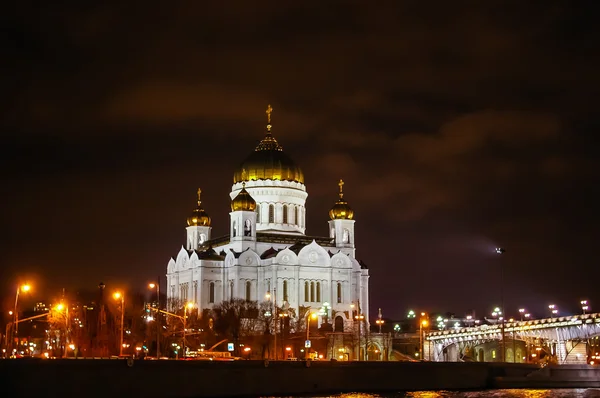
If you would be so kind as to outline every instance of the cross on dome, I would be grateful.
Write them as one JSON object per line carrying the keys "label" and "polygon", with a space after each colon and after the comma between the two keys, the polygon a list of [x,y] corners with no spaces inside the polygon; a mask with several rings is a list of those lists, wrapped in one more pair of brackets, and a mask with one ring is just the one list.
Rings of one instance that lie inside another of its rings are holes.
{"label": "cross on dome", "polygon": [[343,187],[344,183],[342,179],[341,178],[338,184],[339,186],[339,196],[341,200],[343,197]]}
{"label": "cross on dome", "polygon": [[271,124],[271,115],[273,111],[273,109],[270,104],[269,104],[266,110],[267,118],[267,130],[269,133],[272,127]]}
{"label": "cross on dome", "polygon": [[202,205],[201,204],[201,192],[202,192],[200,188],[198,188],[197,191],[198,202],[198,206]]}

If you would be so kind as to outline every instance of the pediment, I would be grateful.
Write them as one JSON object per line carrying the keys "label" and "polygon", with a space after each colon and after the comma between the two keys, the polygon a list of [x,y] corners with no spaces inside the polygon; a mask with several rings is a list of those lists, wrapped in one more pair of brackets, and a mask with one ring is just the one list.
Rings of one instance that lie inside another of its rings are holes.
{"label": "pediment", "polygon": [[319,245],[313,240],[312,242],[301,249],[298,255],[299,263],[301,265],[328,266],[332,265],[331,264],[331,260],[327,251],[323,247]]}
{"label": "pediment", "polygon": [[281,250],[277,255],[275,259],[275,263],[278,264],[293,265],[297,265],[299,264],[299,260],[298,255],[288,248]]}

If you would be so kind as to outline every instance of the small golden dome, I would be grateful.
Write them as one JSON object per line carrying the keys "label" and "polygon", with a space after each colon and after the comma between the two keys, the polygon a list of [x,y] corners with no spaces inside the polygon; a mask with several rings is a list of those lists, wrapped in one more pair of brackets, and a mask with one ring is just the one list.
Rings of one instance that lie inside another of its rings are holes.
{"label": "small golden dome", "polygon": [[245,183],[243,183],[242,189],[239,193],[231,202],[231,207],[232,211],[255,211],[256,207],[256,202],[252,197],[245,189]]}
{"label": "small golden dome", "polygon": [[339,199],[329,211],[330,218],[333,220],[338,219],[347,219],[352,220],[354,215],[353,211],[348,204],[343,198],[343,188],[344,182],[340,178],[339,187],[340,188],[339,195]]}
{"label": "small golden dome", "polygon": [[267,127],[267,133],[257,146],[254,151],[239,167],[234,173],[234,183],[245,181],[260,180],[267,180],[294,181],[304,183],[304,177],[300,168],[283,152],[283,148],[271,134],[271,115],[272,109],[270,105],[267,109],[268,122]]}
{"label": "small golden dome", "polygon": [[211,219],[210,217],[201,206],[201,199],[200,201],[201,190],[199,187],[197,192],[198,196],[197,208],[193,210],[192,214],[187,218],[187,226],[211,226]]}

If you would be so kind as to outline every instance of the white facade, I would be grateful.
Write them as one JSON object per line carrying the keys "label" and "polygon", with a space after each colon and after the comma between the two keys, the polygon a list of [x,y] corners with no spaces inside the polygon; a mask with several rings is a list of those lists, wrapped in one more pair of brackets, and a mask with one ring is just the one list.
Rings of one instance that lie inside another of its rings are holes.
{"label": "white facade", "polygon": [[[230,235],[222,238],[212,239],[210,225],[187,226],[187,241],[175,258],[171,258],[167,266],[167,297],[181,302],[192,302],[201,310],[210,308],[224,300],[239,298],[261,302],[266,300],[267,291],[278,306],[294,308],[298,316],[300,306],[320,309],[324,303],[330,303],[335,318],[341,317],[347,327],[354,312],[358,307],[368,320],[369,296],[368,286],[369,278],[368,269],[355,259],[354,219],[333,219],[322,226],[330,231],[323,237],[309,237],[304,234],[305,230],[307,190],[303,182],[277,179],[252,179],[248,180],[234,182],[230,195],[232,201],[244,187],[256,203],[256,211],[239,210],[230,212]],[[273,140],[269,131],[266,138]]]}

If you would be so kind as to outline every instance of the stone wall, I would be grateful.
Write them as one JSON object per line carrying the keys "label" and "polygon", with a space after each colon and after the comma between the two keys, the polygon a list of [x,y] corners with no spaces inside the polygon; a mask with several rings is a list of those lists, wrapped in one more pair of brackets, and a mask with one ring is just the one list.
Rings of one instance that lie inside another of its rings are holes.
{"label": "stone wall", "polygon": [[[24,360],[0,360],[0,373],[3,377],[3,390],[17,393],[10,397],[27,397],[36,396],[51,397],[84,396],[88,398],[101,397],[141,396],[145,398],[250,396],[320,394],[358,391],[377,392],[410,390],[465,389],[482,389],[490,386],[495,376],[508,375],[523,376],[537,368],[528,365],[506,364],[501,367],[497,364],[475,363],[435,363],[371,362],[281,361],[277,362],[249,361],[222,362],[212,361],[133,361],[128,364],[126,360],[95,360],[83,359],[61,360]],[[512,372],[507,373],[505,367],[510,368]]]}

